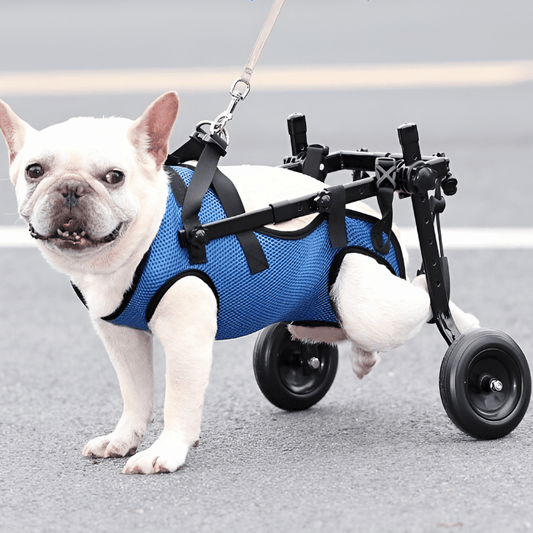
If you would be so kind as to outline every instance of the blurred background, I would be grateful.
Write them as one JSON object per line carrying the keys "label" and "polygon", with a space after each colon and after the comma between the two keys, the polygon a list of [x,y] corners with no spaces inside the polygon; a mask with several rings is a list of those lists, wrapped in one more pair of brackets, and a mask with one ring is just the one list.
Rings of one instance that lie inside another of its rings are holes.
{"label": "blurred background", "polygon": [[[520,193],[532,172],[523,164],[532,154],[533,107],[529,103],[533,73],[530,24],[533,6],[525,0],[498,1],[336,0],[287,1],[257,66],[250,95],[238,108],[229,129],[232,145],[224,163],[280,164],[290,150],[285,122],[288,115],[297,111],[307,115],[309,141],[328,145],[332,150],[368,148],[377,151],[398,151],[396,127],[405,122],[418,123],[423,153],[446,152],[460,183],[460,193],[450,204],[448,224],[472,226],[522,225],[528,209],[528,196]],[[76,115],[137,117],[154,97],[167,90],[177,90],[181,98],[180,114],[172,141],[175,148],[185,141],[199,120],[211,120],[228,107],[231,84],[240,74],[272,3],[262,0],[134,1],[31,1],[1,2],[3,27],[0,39],[2,49],[0,95],[28,122],[39,129]],[[46,89],[42,78],[23,79],[27,73],[49,74],[60,71],[75,79],[77,70],[90,79],[85,94],[62,88],[62,82],[55,82],[56,91]],[[16,220],[13,196],[7,183],[0,182],[0,225],[10,224]],[[378,68],[383,74],[389,65],[397,68],[383,83],[357,86],[357,67]],[[115,89],[112,76],[106,86],[104,70],[146,81],[145,88]],[[324,70],[331,67],[356,70],[345,89],[336,90],[337,76]],[[295,89],[284,78],[282,69],[293,71],[309,67],[303,85]],[[160,69],[176,69],[175,75],[156,85]],[[410,67],[426,68],[408,85]],[[505,201],[497,207],[489,209],[491,195]],[[216,84],[203,80],[202,75],[218,73]],[[484,73],[470,80],[469,72],[484,67]],[[97,89],[90,89],[91,74],[101,82]],[[0,180],[8,177],[5,163],[0,171]],[[439,81],[430,84],[435,72],[442,72]],[[273,72],[280,88],[272,87]],[[6,161],[2,144],[0,158]],[[402,216],[400,223],[411,222]]]}
{"label": "blurred background", "polygon": [[[327,397],[307,412],[283,414],[265,401],[255,384],[250,360],[255,336],[216,344],[213,373],[207,396],[201,445],[177,475],[146,478],[120,476],[124,460],[90,461],[80,456],[83,444],[97,434],[111,431],[121,411],[121,399],[113,369],[69,283],[46,265],[35,248],[5,241],[6,230],[20,227],[13,188],[9,181],[7,151],[0,142],[0,466],[0,503],[5,531],[103,531],[130,530],[163,531],[179,523],[183,531],[321,531],[528,531],[533,523],[530,455],[533,429],[530,414],[510,437],[496,442],[477,442],[459,433],[446,417],[438,394],[438,369],[447,346],[430,325],[414,340],[384,358],[373,374],[360,383],[352,374],[343,347],[338,377]],[[287,0],[252,77],[252,89],[228,126],[231,142],[224,164],[280,164],[290,151],[286,120],[293,111],[306,114],[309,142],[325,144],[333,150],[399,151],[396,128],[407,121],[418,124],[423,155],[445,152],[459,181],[458,195],[449,198],[442,226],[471,236],[480,228],[524,229],[530,237],[533,225],[530,203],[533,149],[533,2],[527,0]],[[0,1],[0,97],[37,130],[78,115],[138,117],[154,98],[170,89],[180,93],[181,108],[172,138],[172,150],[186,141],[198,122],[213,119],[226,109],[233,80],[239,77],[271,5],[270,0],[92,0]],[[449,248],[453,300],[488,324],[512,334],[527,355],[533,353],[531,290],[533,253],[529,244],[510,250],[501,236],[486,248]],[[162,429],[164,362],[159,346],[156,352],[156,416],[145,441],[148,446]],[[395,202],[396,222],[408,230],[413,227],[409,200]],[[418,268],[417,250],[411,247],[410,277]]]}

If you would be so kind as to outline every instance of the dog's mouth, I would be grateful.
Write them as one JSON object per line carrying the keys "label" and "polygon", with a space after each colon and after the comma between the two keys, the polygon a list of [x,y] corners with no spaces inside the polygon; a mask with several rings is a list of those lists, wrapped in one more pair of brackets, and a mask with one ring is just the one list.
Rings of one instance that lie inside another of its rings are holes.
{"label": "dog's mouth", "polygon": [[81,224],[71,219],[60,226],[49,236],[38,234],[30,223],[29,227],[30,235],[35,239],[45,241],[62,248],[77,250],[81,250],[96,246],[113,242],[119,236],[123,223],[121,222],[112,232],[105,236],[100,238],[93,238],[87,233]]}

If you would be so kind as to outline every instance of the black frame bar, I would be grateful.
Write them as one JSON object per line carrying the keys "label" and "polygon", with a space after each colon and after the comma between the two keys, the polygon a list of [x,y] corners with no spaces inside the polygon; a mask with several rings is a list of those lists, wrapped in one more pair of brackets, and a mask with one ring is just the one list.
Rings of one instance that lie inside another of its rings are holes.
{"label": "black frame bar", "polygon": [[[428,191],[451,181],[447,194],[454,194],[456,182],[449,172],[449,161],[441,154],[421,156],[417,128],[415,124],[404,124],[397,129],[403,154],[392,154],[384,152],[350,151],[340,151],[329,154],[327,147],[322,147],[322,161],[319,172],[325,177],[328,173],[343,170],[355,171],[354,176],[365,176],[343,186],[346,194],[346,204],[377,196],[379,187],[375,176],[370,177],[367,173],[374,173],[379,159],[386,158],[394,160],[396,180],[395,189],[403,198],[411,197],[423,264],[421,272],[425,272],[434,320],[448,345],[461,335],[451,315],[449,304],[450,285],[447,259],[440,248],[435,229],[435,219],[438,215],[432,207]],[[311,214],[331,212],[328,203],[328,187],[316,193],[272,204],[267,207],[206,224],[201,226],[206,244],[213,239],[250,230],[257,230],[267,225],[279,223]],[[280,167],[303,173],[306,151],[310,148],[316,148],[322,145],[307,146],[305,131],[299,121],[297,129],[289,125],[293,155]],[[179,234],[181,246],[189,246],[186,233],[183,229]],[[295,154],[295,152],[303,147],[305,151]],[[297,120],[302,121],[302,116],[297,116]],[[302,125],[305,129],[305,117]]]}

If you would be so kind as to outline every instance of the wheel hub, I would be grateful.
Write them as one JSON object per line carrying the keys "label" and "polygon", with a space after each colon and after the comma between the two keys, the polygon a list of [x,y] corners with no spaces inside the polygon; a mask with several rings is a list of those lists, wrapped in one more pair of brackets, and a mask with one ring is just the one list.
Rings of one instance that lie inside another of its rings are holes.
{"label": "wheel hub", "polygon": [[322,374],[326,371],[321,360],[317,355],[317,347],[313,345],[307,345],[298,343],[289,338],[281,345],[280,352],[280,359],[279,374],[280,378],[287,388],[297,394],[304,394],[312,390],[321,382]]}
{"label": "wheel hub", "polygon": [[503,390],[503,386],[502,382],[496,379],[492,379],[490,382],[490,389],[494,392],[500,392]]}
{"label": "wheel hub", "polygon": [[467,397],[472,408],[481,416],[487,420],[499,420],[505,417],[516,407],[520,394],[520,376],[517,368],[503,351],[495,349],[490,349],[481,352],[473,359],[468,370]]}

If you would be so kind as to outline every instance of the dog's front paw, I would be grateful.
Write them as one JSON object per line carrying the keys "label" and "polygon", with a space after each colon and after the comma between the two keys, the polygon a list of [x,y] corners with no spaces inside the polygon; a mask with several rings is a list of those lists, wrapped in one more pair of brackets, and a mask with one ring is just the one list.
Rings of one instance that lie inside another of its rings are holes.
{"label": "dog's front paw", "polygon": [[107,435],[95,438],[89,441],[84,447],[82,452],[84,456],[88,457],[92,456],[105,458],[112,457],[122,457],[134,454],[143,436],[131,431],[130,435],[119,434],[115,431]]}
{"label": "dog's front paw", "polygon": [[143,474],[166,473],[174,472],[181,467],[184,463],[190,446],[186,444],[180,439],[173,435],[163,433],[153,445],[148,449],[138,453],[129,459],[124,468],[123,473],[130,474]]}

